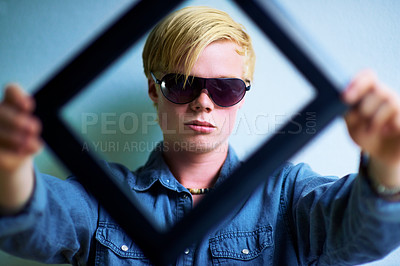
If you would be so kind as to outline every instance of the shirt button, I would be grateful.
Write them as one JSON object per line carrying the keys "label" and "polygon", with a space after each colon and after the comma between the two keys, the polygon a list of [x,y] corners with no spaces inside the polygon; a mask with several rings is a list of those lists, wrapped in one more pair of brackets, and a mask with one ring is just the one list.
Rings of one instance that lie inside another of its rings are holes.
{"label": "shirt button", "polygon": [[244,249],[243,248],[242,253],[247,255],[248,253],[249,255],[249,250],[248,249]]}
{"label": "shirt button", "polygon": [[121,249],[126,252],[126,250],[127,252],[129,248],[127,247],[129,246],[123,245],[122,244]]}
{"label": "shirt button", "polygon": [[187,256],[190,252],[190,251],[187,247],[184,252]]}

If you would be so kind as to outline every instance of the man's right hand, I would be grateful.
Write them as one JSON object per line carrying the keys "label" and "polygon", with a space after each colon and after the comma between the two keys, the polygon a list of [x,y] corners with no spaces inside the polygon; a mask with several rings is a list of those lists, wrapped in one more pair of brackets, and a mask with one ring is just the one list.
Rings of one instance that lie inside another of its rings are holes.
{"label": "man's right hand", "polygon": [[31,196],[34,186],[34,179],[32,158],[35,153],[39,151],[42,145],[40,137],[41,129],[41,124],[39,120],[33,116],[33,112],[35,105],[33,98],[28,95],[16,84],[6,86],[3,100],[0,104],[0,211],[3,213],[12,213],[16,212],[24,206]]}

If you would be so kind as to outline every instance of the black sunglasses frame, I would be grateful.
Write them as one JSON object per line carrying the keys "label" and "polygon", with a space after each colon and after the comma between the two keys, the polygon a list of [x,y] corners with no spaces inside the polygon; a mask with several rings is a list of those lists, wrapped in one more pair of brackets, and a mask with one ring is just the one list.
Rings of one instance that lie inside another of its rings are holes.
{"label": "black sunglasses frame", "polygon": [[[112,173],[102,167],[97,158],[87,151],[82,151],[82,142],[66,125],[61,113],[62,107],[66,104],[97,76],[102,72],[165,15],[182,1],[146,0],[134,4],[131,8],[63,68],[41,86],[34,96],[37,104],[35,113],[43,122],[42,136],[48,145],[64,164],[96,198],[99,202],[154,264],[163,265],[173,263],[186,247],[203,238],[209,230],[224,219],[236,207],[242,202],[283,163],[303,147],[334,119],[345,112],[348,108],[341,100],[340,93],[349,80],[335,65],[333,60],[325,56],[323,60],[316,60],[317,49],[308,49],[309,38],[302,39],[304,34],[285,12],[277,7],[275,1],[245,0],[235,1],[316,89],[318,94],[315,99],[301,110],[291,122],[282,127],[282,132],[292,132],[298,130],[297,125],[307,126],[306,112],[318,113],[314,134],[276,134],[251,155],[220,187],[211,192],[189,213],[168,231],[160,230],[141,210],[140,204],[128,190],[113,179]],[[247,182],[242,182],[245,175]],[[208,219],[203,219],[206,212]]]}
{"label": "black sunglasses frame", "polygon": [[[221,107],[231,107],[239,103],[244,97],[247,91],[249,91],[251,87],[251,85],[246,86],[246,82],[241,79],[237,78],[204,78],[193,76],[188,76],[185,81],[190,83],[195,80],[200,80],[204,81],[203,84],[208,80],[239,80],[244,84],[243,88],[244,88],[242,96],[234,103],[229,105],[223,105],[219,103],[216,102],[213,96],[212,89],[210,92],[209,88],[205,87],[202,89],[206,89],[209,93],[210,97],[215,104]],[[160,85],[161,91],[165,98],[169,100],[171,102],[177,104],[187,104],[191,102],[200,96],[201,92],[201,90],[200,90],[198,95],[194,95],[193,99],[191,99],[187,101],[180,102],[176,102],[169,98],[165,93],[163,87],[163,83],[165,78],[171,75],[175,76],[176,77],[180,77],[178,76],[184,77],[184,75],[183,74],[179,74],[171,73],[164,75],[161,79],[161,80],[156,78],[153,72],[150,72],[151,75],[153,79],[156,84]]]}

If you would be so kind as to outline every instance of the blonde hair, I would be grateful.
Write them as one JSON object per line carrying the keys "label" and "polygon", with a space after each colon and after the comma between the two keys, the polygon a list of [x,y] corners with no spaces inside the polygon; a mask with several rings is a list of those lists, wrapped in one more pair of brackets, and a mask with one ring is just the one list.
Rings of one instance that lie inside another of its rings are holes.
{"label": "blonde hair", "polygon": [[147,78],[151,78],[150,71],[155,72],[160,72],[179,73],[183,70],[186,77],[190,74],[194,65],[204,48],[213,42],[221,40],[227,40],[235,42],[241,50],[237,50],[238,54],[245,56],[243,74],[243,79],[251,81],[253,76],[255,61],[255,56],[250,37],[245,31],[244,27],[240,24],[236,23],[227,13],[219,10],[207,7],[186,7],[172,13],[158,23],[150,33],[145,44],[142,56],[143,60],[144,71]]}

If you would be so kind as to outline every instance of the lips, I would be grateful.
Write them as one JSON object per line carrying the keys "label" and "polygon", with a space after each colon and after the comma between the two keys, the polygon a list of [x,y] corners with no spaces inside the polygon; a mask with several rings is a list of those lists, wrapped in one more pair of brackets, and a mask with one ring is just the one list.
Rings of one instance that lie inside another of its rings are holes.
{"label": "lips", "polygon": [[203,133],[209,133],[213,132],[216,128],[213,124],[210,123],[205,121],[204,121],[195,120],[191,121],[184,123],[184,125],[196,132]]}

